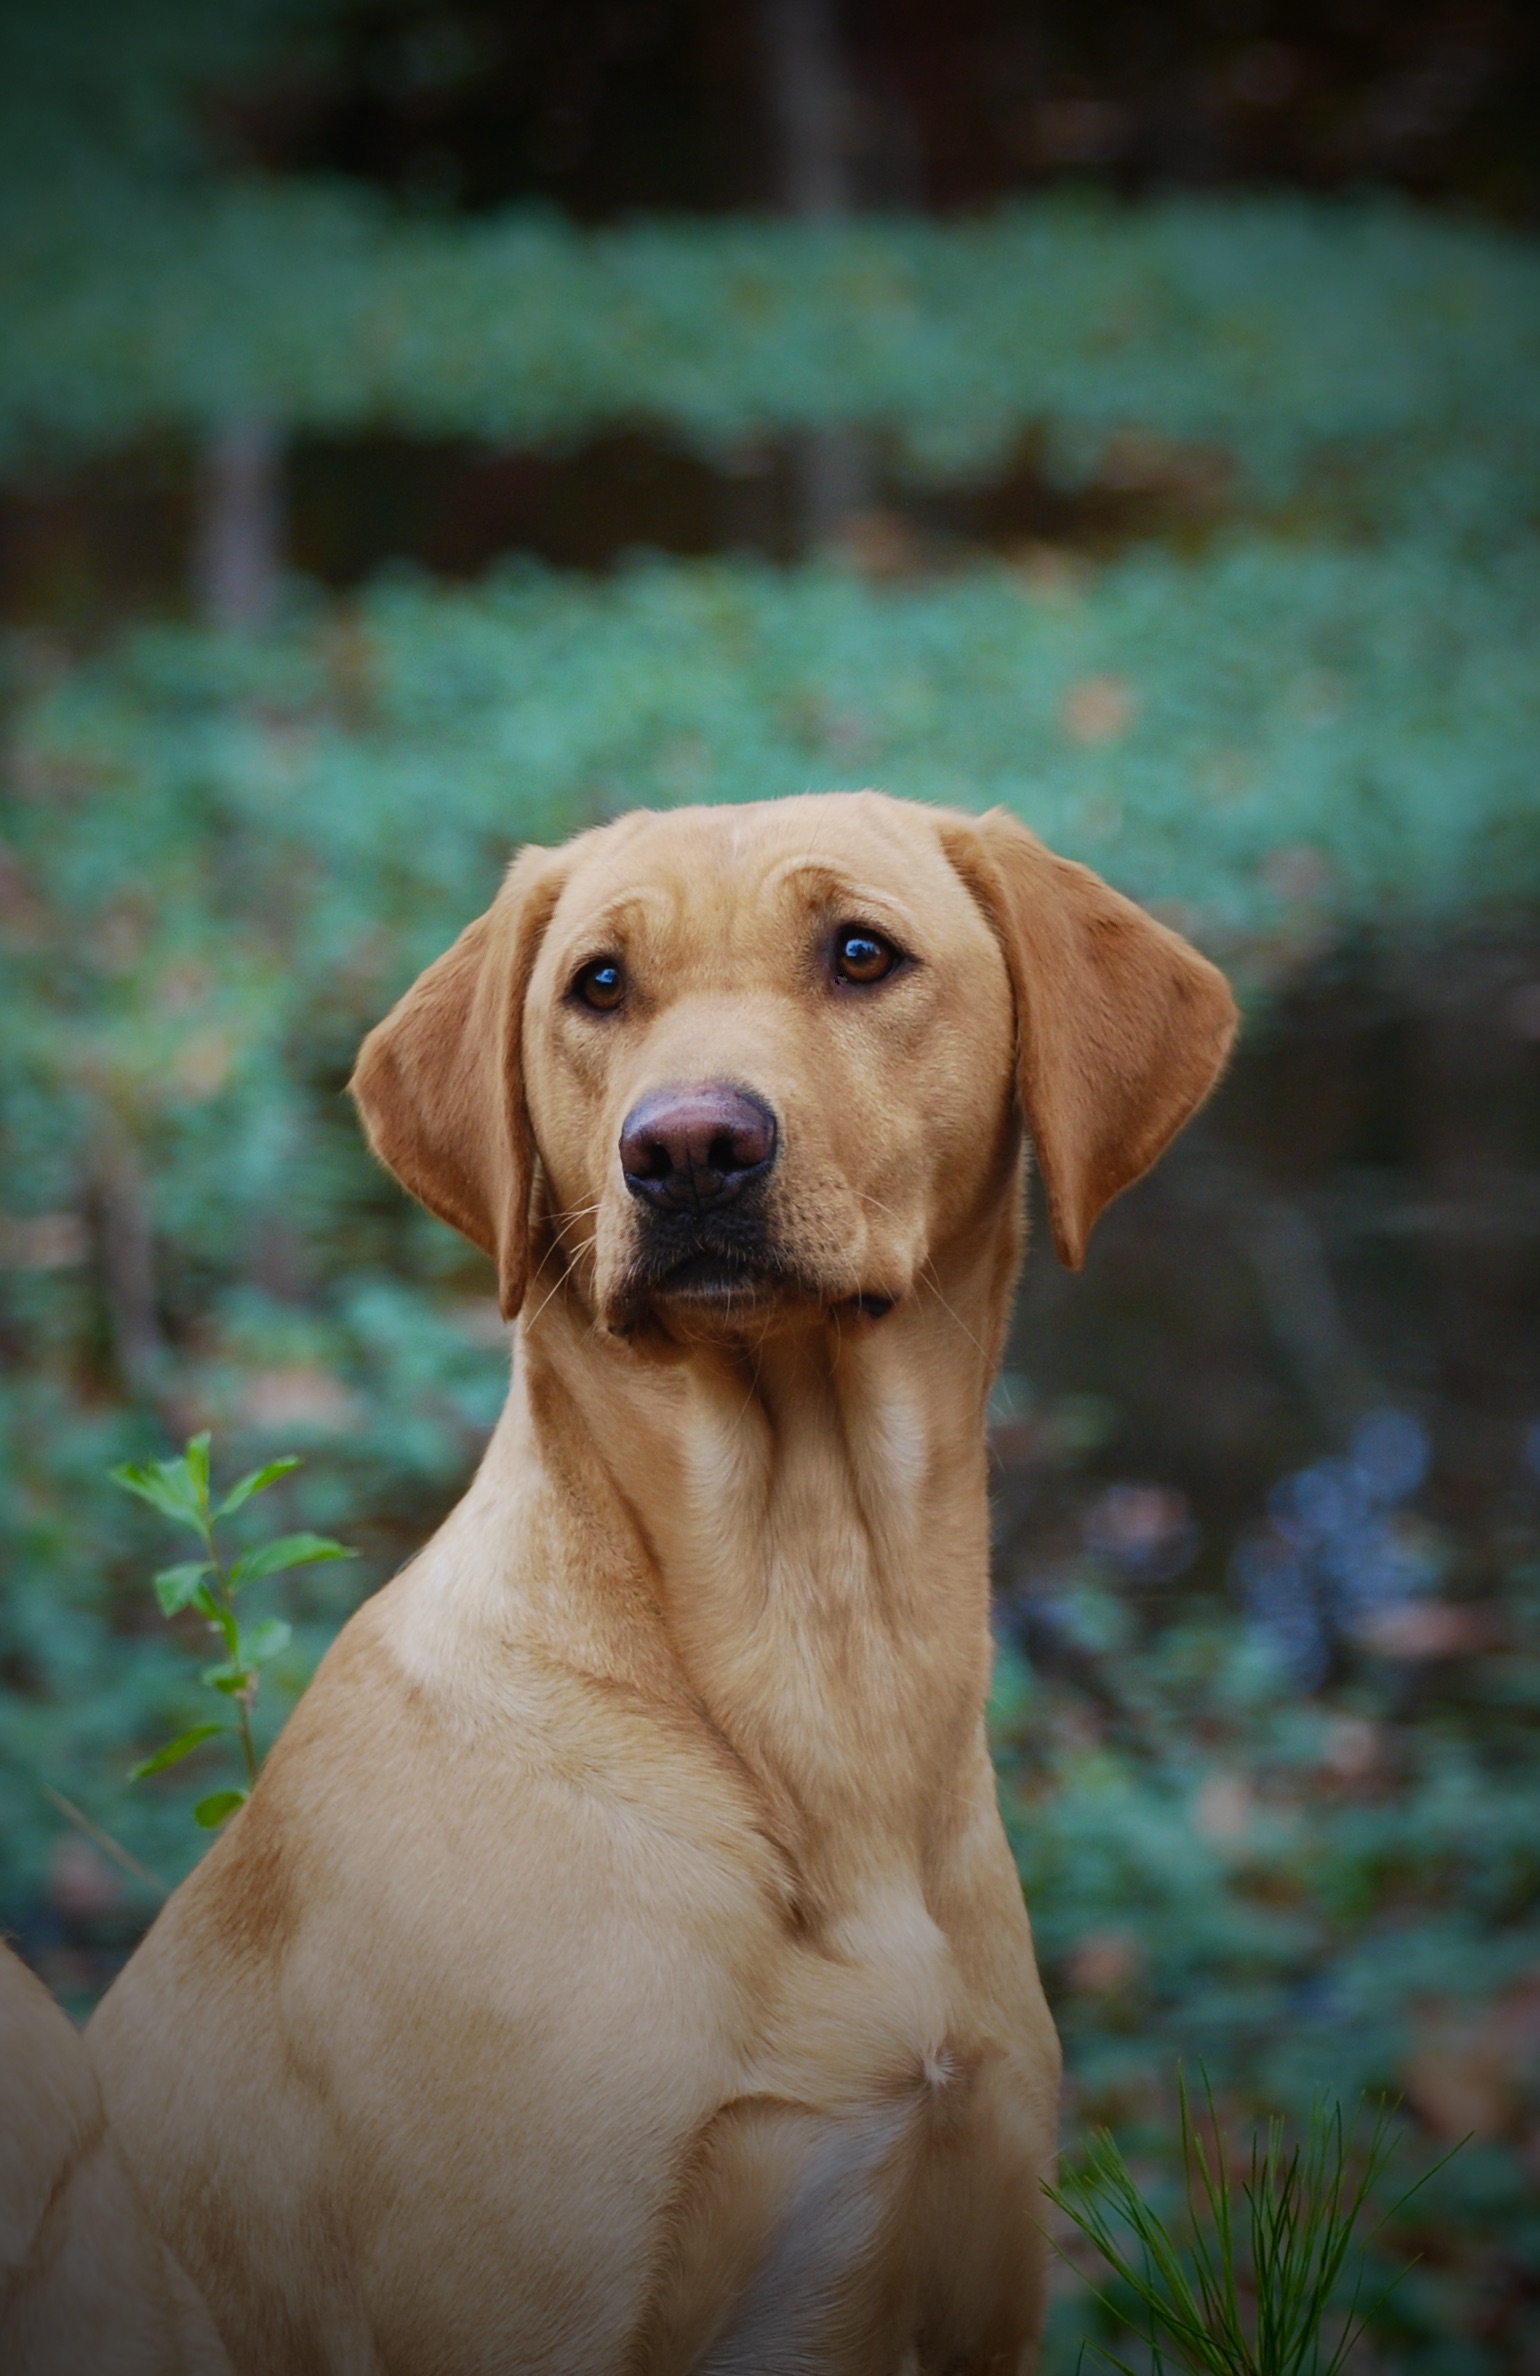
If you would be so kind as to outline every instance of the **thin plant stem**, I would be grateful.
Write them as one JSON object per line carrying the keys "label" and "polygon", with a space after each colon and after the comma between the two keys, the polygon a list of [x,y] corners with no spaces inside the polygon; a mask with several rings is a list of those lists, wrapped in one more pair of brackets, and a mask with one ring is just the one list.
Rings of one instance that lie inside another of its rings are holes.
{"label": "thin plant stem", "polygon": [[[209,1590],[217,1611],[216,1621],[232,1665],[239,1664],[239,1632],[226,1568],[217,1546],[206,1484],[199,1482],[198,1495],[201,1531],[206,1554],[215,1573]],[[255,1784],[258,1766],[251,1720],[251,1712],[259,1680],[254,1670],[244,1670],[250,1679],[232,1695],[237,1715],[237,1726],[248,1790]]]}
{"label": "thin plant stem", "polygon": [[76,1804],[48,1784],[39,1784],[41,1795],[107,1857],[163,1899],[170,1895],[169,1887],[107,1831],[92,1821]]}

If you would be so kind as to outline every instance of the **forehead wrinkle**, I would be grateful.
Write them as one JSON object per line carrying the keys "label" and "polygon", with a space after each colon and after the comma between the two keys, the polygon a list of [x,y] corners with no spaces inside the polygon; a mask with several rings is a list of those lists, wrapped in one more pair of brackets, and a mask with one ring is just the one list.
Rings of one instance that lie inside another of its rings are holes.
{"label": "forehead wrinkle", "polygon": [[[718,841],[688,873],[679,866],[678,852],[664,852],[651,879],[635,882],[603,899],[570,927],[561,966],[565,967],[582,951],[597,952],[607,943],[642,964],[655,990],[677,995],[717,978],[738,942],[746,896],[751,902],[756,886]],[[660,963],[668,969],[662,976],[653,971]]]}
{"label": "forehead wrinkle", "polygon": [[855,874],[829,861],[801,856],[780,861],[766,877],[766,889],[777,890],[801,877],[809,878],[827,897],[858,911],[877,912],[913,927],[911,905],[889,886],[861,881]]}
{"label": "forehead wrinkle", "polygon": [[764,878],[764,888],[773,891],[801,876],[808,876],[843,897],[850,886],[846,872],[832,861],[800,853],[780,859],[769,868]]}
{"label": "forehead wrinkle", "polygon": [[660,921],[665,927],[676,921],[678,902],[670,888],[664,885],[642,883],[618,891],[594,909],[574,920],[565,937],[569,947],[610,935],[625,936],[627,929]]}

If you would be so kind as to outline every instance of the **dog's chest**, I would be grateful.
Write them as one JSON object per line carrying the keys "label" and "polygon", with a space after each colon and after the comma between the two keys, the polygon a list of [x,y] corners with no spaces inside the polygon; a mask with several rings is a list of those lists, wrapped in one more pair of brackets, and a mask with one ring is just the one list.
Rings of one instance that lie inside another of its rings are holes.
{"label": "dog's chest", "polygon": [[[350,2043],[333,2040],[333,2071],[362,2124],[379,2096],[379,2056],[364,2014],[389,1976],[378,2024],[414,2101],[452,2106],[456,2149],[432,2218],[454,2285],[426,2285],[417,2252],[413,2287],[446,2332],[462,2317],[471,2268],[500,2265],[497,2236],[542,2234],[542,2252],[521,2258],[512,2325],[528,2334],[558,2300],[581,2299],[593,2322],[551,2368],[646,2370],[646,2376],[806,2367],[876,2376],[947,2365],[1021,2292],[1003,2236],[1034,2191],[1047,2140],[1016,2099],[1026,2037],[1017,2006],[984,2001],[966,1942],[1019,1924],[1026,1971],[1031,1957],[1002,1840],[998,1868],[969,1845],[981,1821],[999,1832],[985,1765],[919,1737],[902,1701],[918,1664],[912,1644],[822,1600],[810,1615],[789,1591],[752,1645],[761,1663],[735,1709],[716,1674],[710,1726],[508,1651],[487,1666],[498,1694],[478,1723],[445,1722],[435,1742],[441,1824],[431,1842],[404,1825],[375,1867],[368,1923],[325,1919],[326,1998],[367,1937],[370,1970],[356,1969]],[[826,2340],[835,2331],[884,2337],[885,2357],[839,2355]],[[397,2180],[424,2222],[422,2175],[401,2166]],[[453,1959],[423,1952],[452,1934]]]}
{"label": "dog's chest", "polygon": [[640,2364],[653,2376],[733,2376],[733,2372],[797,2366],[884,2376],[948,2367],[1011,2324],[1020,2295],[1022,2206],[1032,2206],[1047,2141],[1019,2096],[1017,2043],[993,2033],[917,1892],[892,1879],[816,1943],[780,1955],[759,2016],[742,2038],[735,2083],[682,2143],[660,2207],[657,2233],[669,2237],[664,2276],[649,2302]]}

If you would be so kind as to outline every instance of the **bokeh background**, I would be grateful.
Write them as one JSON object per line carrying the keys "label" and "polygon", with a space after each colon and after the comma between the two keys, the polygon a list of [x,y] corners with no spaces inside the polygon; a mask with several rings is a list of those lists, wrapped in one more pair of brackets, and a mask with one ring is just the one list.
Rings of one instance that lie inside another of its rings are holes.
{"label": "bokeh background", "polygon": [[[1540,2370],[1540,142],[1536,22],[1491,0],[90,0],[0,8],[0,1000],[0,1923],[71,2005],[88,2006],[203,1840],[187,1819],[200,1765],[129,1789],[127,1766],[198,1715],[199,1629],[162,1623],[146,1580],[175,1548],[104,1472],[210,1425],[221,1468],[299,1450],[283,1516],[345,1537],[363,1557],[265,1588],[297,1630],[263,1703],[269,1731],[349,1607],[420,1542],[464,1484],[499,1404],[508,1352],[485,1266],[369,1168],[341,1090],[360,1033],[491,892],[509,850],[633,806],[857,784],[1017,813],[1198,938],[1242,986],[1248,1030],[1228,1085],[1158,1173],[1106,1218],[1082,1278],[1033,1262],[996,1411],[999,1770],[1069,2063],[1068,2136],[1110,2121],[1157,2192],[1170,2179],[1175,2065],[1203,2061],[1236,2123],[1330,2092],[1402,2098],[1407,2170],[1470,2138],[1386,2242],[1422,2258],[1380,2319],[1364,2368],[1469,2376]],[[1092,2312],[1067,2279],[1054,2346],[1066,2372]]]}

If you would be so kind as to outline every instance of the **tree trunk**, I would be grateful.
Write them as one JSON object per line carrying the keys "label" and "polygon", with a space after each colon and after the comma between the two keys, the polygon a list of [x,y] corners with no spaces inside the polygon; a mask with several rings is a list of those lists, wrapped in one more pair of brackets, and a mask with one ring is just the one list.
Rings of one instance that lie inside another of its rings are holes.
{"label": "tree trunk", "polygon": [[229,422],[212,433],[202,458],[193,562],[194,589],[200,613],[208,624],[225,631],[254,632],[264,624],[272,610],[282,564],[283,528],[282,439],[273,423],[255,416]]}
{"label": "tree trunk", "polygon": [[837,33],[829,0],[763,0],[763,18],[771,114],[775,134],[780,199],[787,212],[805,219],[828,221],[851,212],[852,192],[845,136],[849,102],[838,52]]}
{"label": "tree trunk", "polygon": [[158,1317],[153,1244],[146,1187],[137,1148],[127,1127],[114,1112],[102,1111],[92,1151],[92,1188],[103,1289],[114,1358],[121,1378],[133,1394],[155,1401],[164,1384],[167,1352]]}
{"label": "tree trunk", "polygon": [[[830,0],[761,0],[770,115],[774,133],[779,195],[786,212],[806,222],[836,223],[852,211],[854,196],[848,144],[851,98],[839,54],[837,27]],[[846,521],[872,504],[870,461],[861,431],[848,425],[832,424],[801,432],[793,442],[793,460],[800,541],[804,549],[815,549],[837,539]]]}

